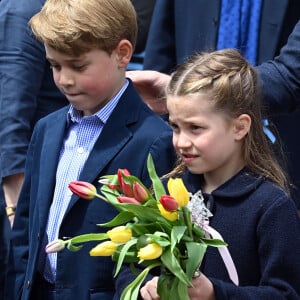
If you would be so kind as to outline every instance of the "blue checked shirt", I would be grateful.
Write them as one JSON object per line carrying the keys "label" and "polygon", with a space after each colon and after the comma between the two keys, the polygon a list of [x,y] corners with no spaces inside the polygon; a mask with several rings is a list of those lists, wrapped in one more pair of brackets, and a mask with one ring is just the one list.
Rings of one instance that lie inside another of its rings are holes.
{"label": "blue checked shirt", "polygon": [[[60,226],[65,213],[73,193],[68,189],[68,185],[71,181],[78,180],[80,174],[90,153],[104,126],[117,104],[121,96],[129,84],[127,80],[120,90],[102,109],[92,116],[81,116],[81,112],[71,106],[68,112],[68,131],[65,137],[61,150],[56,176],[56,183],[53,200],[52,204],[50,208],[46,230],[45,244],[58,238]],[[55,282],[56,273],[57,253],[46,254],[46,257],[42,261],[41,270],[45,278],[50,282]],[[41,256],[45,256],[42,252]]]}

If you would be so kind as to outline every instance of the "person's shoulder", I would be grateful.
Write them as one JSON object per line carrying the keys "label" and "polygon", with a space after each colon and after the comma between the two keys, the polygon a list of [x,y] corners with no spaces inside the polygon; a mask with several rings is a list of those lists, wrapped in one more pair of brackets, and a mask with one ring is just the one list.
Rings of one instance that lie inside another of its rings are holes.
{"label": "person's shoulder", "polygon": [[288,193],[284,190],[277,184],[266,178],[265,177],[261,184],[257,187],[256,193],[257,199],[260,205],[261,209],[266,210],[272,208],[285,206],[294,209],[295,204],[293,200]]}
{"label": "person's shoulder", "polygon": [[213,192],[214,195],[223,199],[230,199],[235,202],[243,201],[248,207],[254,206],[258,207],[265,208],[276,203],[280,203],[291,200],[287,193],[277,184],[273,182],[267,178],[256,173],[247,168],[244,168],[229,180],[226,182]]}
{"label": "person's shoulder", "polygon": [[130,79],[129,79],[129,84],[124,93],[123,98],[126,102],[122,101],[118,106],[121,105],[123,109],[119,109],[121,113],[124,108],[129,113],[132,120],[136,120],[145,126],[150,126],[157,129],[161,128],[169,131],[171,128],[168,123],[164,116],[159,115],[155,112],[144,102]]}
{"label": "person's shoulder", "polygon": [[8,14],[8,13],[12,16],[21,17],[29,20],[33,15],[40,11],[45,1],[45,0],[32,1],[24,0],[13,1],[9,0],[0,0],[0,15]]}
{"label": "person's shoulder", "polygon": [[67,114],[70,107],[71,106],[67,105],[63,107],[53,112],[52,112],[38,120],[36,124],[36,128],[38,126],[42,126],[49,123],[56,122],[61,122],[61,120],[67,120]]}
{"label": "person's shoulder", "polygon": [[[278,184],[266,178],[263,178],[263,180],[259,188],[260,188],[260,190],[273,196],[276,198],[281,199],[288,198],[288,196],[287,192],[282,189]],[[278,195],[277,196],[277,197],[274,196]]]}

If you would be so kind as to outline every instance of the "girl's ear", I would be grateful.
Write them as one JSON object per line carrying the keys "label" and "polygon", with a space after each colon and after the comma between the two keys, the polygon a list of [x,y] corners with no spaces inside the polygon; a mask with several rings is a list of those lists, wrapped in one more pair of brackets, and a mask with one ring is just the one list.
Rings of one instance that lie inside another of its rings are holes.
{"label": "girl's ear", "polygon": [[118,64],[120,68],[127,68],[127,66],[131,59],[133,53],[133,49],[132,45],[128,40],[124,39],[122,40],[121,40],[116,48],[116,54],[118,62]]}
{"label": "girl's ear", "polygon": [[234,120],[234,125],[233,123],[234,128],[234,132],[236,140],[240,140],[244,138],[246,136],[250,129],[251,125],[251,117],[247,114],[242,114]]}

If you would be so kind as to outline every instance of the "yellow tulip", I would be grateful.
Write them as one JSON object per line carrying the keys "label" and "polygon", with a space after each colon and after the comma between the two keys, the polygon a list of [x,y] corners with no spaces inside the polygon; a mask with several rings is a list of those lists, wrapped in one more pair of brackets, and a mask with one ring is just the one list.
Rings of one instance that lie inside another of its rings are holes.
{"label": "yellow tulip", "polygon": [[111,241],[117,243],[125,243],[129,241],[132,237],[132,233],[131,229],[127,228],[127,230],[125,226],[120,226],[116,227],[111,230],[107,231],[107,234]]}
{"label": "yellow tulip", "polygon": [[111,241],[106,241],[99,244],[90,250],[89,254],[91,255],[89,256],[109,256],[113,255],[117,248],[117,244]]}
{"label": "yellow tulip", "polygon": [[159,203],[158,206],[160,212],[163,217],[168,220],[172,222],[176,221],[178,218],[178,212],[176,211],[168,211],[164,208],[162,204]]}
{"label": "yellow tulip", "polygon": [[155,243],[151,243],[146,246],[140,249],[137,256],[142,260],[150,260],[155,259],[161,256],[163,250],[161,246]]}
{"label": "yellow tulip", "polygon": [[182,207],[187,205],[190,197],[188,192],[181,178],[174,178],[176,179],[170,178],[168,181],[167,185],[168,189],[170,195],[175,198],[175,199],[178,203],[179,207]]}

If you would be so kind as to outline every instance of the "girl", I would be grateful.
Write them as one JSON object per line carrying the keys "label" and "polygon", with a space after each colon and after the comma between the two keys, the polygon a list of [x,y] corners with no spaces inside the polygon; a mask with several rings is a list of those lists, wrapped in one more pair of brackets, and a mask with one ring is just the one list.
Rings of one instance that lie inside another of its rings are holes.
{"label": "girl", "polygon": [[[207,206],[213,215],[210,219],[210,225],[221,233],[228,246],[239,276],[239,286],[232,283],[217,249],[209,246],[201,267],[202,274],[193,280],[193,287],[189,288],[190,299],[238,299],[300,299],[300,223],[294,203],[289,197],[288,183],[283,171],[274,157],[268,140],[263,131],[258,82],[256,71],[236,50],[227,49],[218,51],[196,55],[180,66],[173,75],[167,89],[167,105],[170,123],[173,129],[173,143],[182,161],[170,175],[181,176],[190,192],[201,190]],[[159,299],[157,292],[157,276],[140,289],[143,299]]]}

